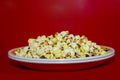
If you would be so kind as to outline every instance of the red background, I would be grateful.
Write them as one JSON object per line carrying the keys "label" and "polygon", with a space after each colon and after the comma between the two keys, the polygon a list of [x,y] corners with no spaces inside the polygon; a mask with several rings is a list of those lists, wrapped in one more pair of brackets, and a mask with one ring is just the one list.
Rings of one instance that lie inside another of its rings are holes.
{"label": "red background", "polygon": [[[120,42],[120,28],[119,30],[120,24],[120,1],[118,0],[0,0],[0,78],[3,79],[12,79],[16,80],[17,79],[21,80],[30,79],[28,80],[37,79],[85,79],[90,80],[101,79],[111,80],[116,79],[120,79],[119,75],[120,69],[120,52],[119,48]],[[110,46],[116,49],[115,58],[114,62],[111,63],[107,65],[87,70],[78,71],[66,72],[50,72],[36,71],[18,67],[9,64],[8,61],[7,54],[8,50],[12,49],[13,48],[22,46],[27,45],[27,39],[31,37],[35,38],[39,35],[44,35],[42,34],[48,35],[53,34],[58,31],[59,32],[63,30],[69,30],[71,34],[72,33],[81,35],[85,35],[91,40],[98,43],[99,44]]]}

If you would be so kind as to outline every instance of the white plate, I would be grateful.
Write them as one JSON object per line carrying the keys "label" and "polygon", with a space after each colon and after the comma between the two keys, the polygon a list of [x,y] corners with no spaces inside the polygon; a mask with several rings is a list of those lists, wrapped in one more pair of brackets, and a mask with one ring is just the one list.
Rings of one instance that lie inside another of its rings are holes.
{"label": "white plate", "polygon": [[67,70],[65,69],[69,70],[73,70],[87,68],[92,67],[105,62],[106,61],[107,61],[112,58],[115,54],[115,50],[114,49],[110,47],[104,46],[105,47],[111,50],[106,54],[103,55],[90,57],[82,58],[66,59],[40,59],[30,58],[26,58],[14,55],[12,52],[18,48],[11,49],[8,53],[8,56],[11,61],[14,62],[18,62],[16,63],[27,67],[28,67],[41,70],[43,69],[44,70]]}

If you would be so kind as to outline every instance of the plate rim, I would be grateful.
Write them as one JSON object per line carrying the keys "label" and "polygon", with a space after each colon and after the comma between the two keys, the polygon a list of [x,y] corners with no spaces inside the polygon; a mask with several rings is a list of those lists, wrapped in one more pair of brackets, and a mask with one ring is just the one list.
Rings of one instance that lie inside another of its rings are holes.
{"label": "plate rim", "polygon": [[[93,62],[107,59],[113,57],[115,54],[115,49],[111,47],[105,46],[103,46],[108,48],[112,51],[110,52],[109,52],[106,54],[98,56],[95,56],[83,58],[77,58],[63,59],[43,59],[29,58],[24,58],[19,56],[13,55],[12,51],[16,49],[18,48],[16,48],[14,48],[8,51],[8,58],[16,61],[25,62],[30,63],[45,64],[69,64],[82,63]],[[17,47],[19,48],[23,48],[21,47]],[[24,47],[26,46],[22,46]]]}

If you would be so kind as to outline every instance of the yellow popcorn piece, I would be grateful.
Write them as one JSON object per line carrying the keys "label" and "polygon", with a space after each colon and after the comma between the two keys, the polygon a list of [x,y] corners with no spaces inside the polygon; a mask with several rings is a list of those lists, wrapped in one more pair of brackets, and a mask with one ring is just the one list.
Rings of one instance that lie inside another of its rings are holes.
{"label": "yellow popcorn piece", "polygon": [[73,49],[69,47],[65,49],[63,53],[63,57],[74,57],[75,56],[75,52],[74,49]]}
{"label": "yellow popcorn piece", "polygon": [[108,53],[106,51],[103,51],[99,53],[102,54],[102,55]]}
{"label": "yellow popcorn piece", "polygon": [[66,43],[70,43],[71,42],[70,39],[67,39]]}
{"label": "yellow popcorn piece", "polygon": [[63,36],[60,35],[56,36],[56,37],[58,41],[62,41],[62,37]]}
{"label": "yellow popcorn piece", "polygon": [[36,54],[39,56],[41,56],[43,54],[40,52]]}
{"label": "yellow popcorn piece", "polygon": [[28,43],[32,43],[36,40],[31,38],[30,38],[28,41]]}
{"label": "yellow popcorn piece", "polygon": [[75,39],[80,40],[80,36],[78,34],[77,36],[76,34]]}
{"label": "yellow popcorn piece", "polygon": [[35,54],[33,54],[32,57],[35,58],[39,58],[39,56]]}
{"label": "yellow popcorn piece", "polygon": [[83,58],[85,58],[86,57],[84,53],[81,53],[80,57]]}
{"label": "yellow popcorn piece", "polygon": [[53,35],[49,35],[51,36],[49,36],[47,37],[51,39],[54,38]]}
{"label": "yellow popcorn piece", "polygon": [[44,41],[46,40],[46,36],[44,34],[42,37],[41,35],[41,40]]}
{"label": "yellow popcorn piece", "polygon": [[80,40],[75,40],[76,44],[78,44],[79,46]]}
{"label": "yellow popcorn piece", "polygon": [[45,46],[43,45],[39,45],[39,48],[43,48]]}
{"label": "yellow popcorn piece", "polygon": [[96,49],[94,49],[95,54],[96,53],[98,53],[100,52]]}
{"label": "yellow popcorn piece", "polygon": [[51,39],[51,40],[54,44],[57,43],[57,39],[55,38]]}
{"label": "yellow popcorn piece", "polygon": [[70,46],[73,48],[74,48],[78,45],[77,44],[72,42],[71,44],[70,42]]}
{"label": "yellow popcorn piece", "polygon": [[41,55],[45,52],[44,51],[40,49],[37,54],[39,56],[43,56]]}
{"label": "yellow popcorn piece", "polygon": [[60,34],[64,37],[65,36],[70,32],[68,31],[62,31]]}
{"label": "yellow popcorn piece", "polygon": [[91,45],[91,41],[87,41],[86,44],[90,46]]}
{"label": "yellow popcorn piece", "polygon": [[16,51],[17,52],[14,52],[16,56],[20,56],[20,53]]}
{"label": "yellow popcorn piece", "polygon": [[89,52],[89,46],[85,44],[83,47],[83,48],[87,54],[88,50]]}
{"label": "yellow popcorn piece", "polygon": [[69,48],[68,47],[67,43],[62,43],[62,45],[63,49]]}
{"label": "yellow popcorn piece", "polygon": [[28,47],[24,47],[23,50],[23,52],[27,53],[26,52],[28,51]]}
{"label": "yellow popcorn piece", "polygon": [[89,49],[90,52],[93,52],[93,49],[95,48],[91,47]]}
{"label": "yellow popcorn piece", "polygon": [[79,48],[76,48],[74,49],[75,53],[80,54],[81,52]]}
{"label": "yellow popcorn piece", "polygon": [[55,58],[56,57],[61,57],[62,55],[61,50],[58,50],[54,51]]}
{"label": "yellow popcorn piece", "polygon": [[49,59],[51,58],[51,55],[50,54],[46,54],[45,57]]}
{"label": "yellow popcorn piece", "polygon": [[27,55],[28,58],[32,58],[32,56],[29,52]]}
{"label": "yellow popcorn piece", "polygon": [[80,47],[81,52],[84,53],[85,53],[85,51],[83,47]]}

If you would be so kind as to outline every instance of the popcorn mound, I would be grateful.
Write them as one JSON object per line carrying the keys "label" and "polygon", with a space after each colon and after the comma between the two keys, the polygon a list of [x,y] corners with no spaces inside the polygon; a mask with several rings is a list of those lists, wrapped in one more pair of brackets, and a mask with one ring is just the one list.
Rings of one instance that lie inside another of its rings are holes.
{"label": "popcorn mound", "polygon": [[28,41],[28,45],[27,47],[19,48],[14,51],[14,53],[16,56],[20,56],[26,58],[32,58],[49,59],[59,59],[76,58],[83,58],[87,57],[103,55],[103,54],[107,54],[107,49],[103,48],[99,45],[96,44],[96,43],[89,40],[88,39],[87,37],[83,36],[76,35],[70,34],[69,35],[69,31],[63,31],[59,33],[57,32],[54,36],[52,35],[46,37],[45,35],[39,36],[35,39],[31,38]]}

